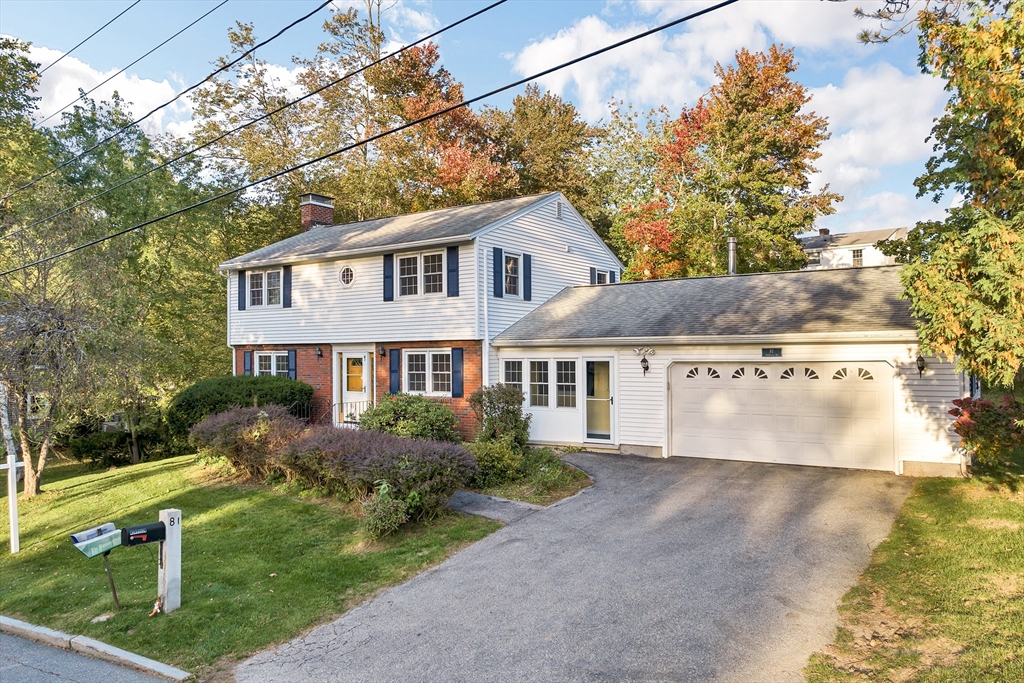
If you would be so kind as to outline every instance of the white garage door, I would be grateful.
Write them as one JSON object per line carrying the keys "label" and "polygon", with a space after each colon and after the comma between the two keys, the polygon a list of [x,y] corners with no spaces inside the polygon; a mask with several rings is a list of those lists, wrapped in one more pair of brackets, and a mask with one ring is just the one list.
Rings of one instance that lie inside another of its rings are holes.
{"label": "white garage door", "polygon": [[893,369],[885,363],[813,363],[788,362],[755,364],[673,363],[670,373],[671,411],[671,455],[764,462],[884,470],[893,470]]}

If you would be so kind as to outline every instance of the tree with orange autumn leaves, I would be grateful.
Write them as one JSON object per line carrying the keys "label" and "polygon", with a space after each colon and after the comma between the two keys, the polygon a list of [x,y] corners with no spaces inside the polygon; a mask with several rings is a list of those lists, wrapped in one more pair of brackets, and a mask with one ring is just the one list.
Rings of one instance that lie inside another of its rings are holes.
{"label": "tree with orange autumn leaves", "polygon": [[739,238],[739,272],[798,269],[806,260],[796,235],[810,229],[816,217],[833,213],[833,204],[843,198],[825,188],[812,192],[809,181],[820,144],[829,138],[826,119],[804,109],[811,98],[804,87],[789,77],[797,68],[792,50],[772,46],[767,53],[738,51],[735,65],[715,65],[717,83],[692,107],[684,108],[680,116],[669,124],[658,152],[657,193],[645,204],[627,208],[620,239],[629,262],[626,278],[636,280],[726,273],[728,236]]}

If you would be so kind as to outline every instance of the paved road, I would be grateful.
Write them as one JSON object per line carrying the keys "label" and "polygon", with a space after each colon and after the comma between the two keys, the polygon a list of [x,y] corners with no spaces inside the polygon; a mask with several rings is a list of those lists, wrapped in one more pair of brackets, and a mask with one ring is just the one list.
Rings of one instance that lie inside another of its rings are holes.
{"label": "paved road", "polygon": [[167,683],[167,679],[154,677],[101,660],[94,659],[71,651],[52,647],[7,634],[0,634],[0,683]]}
{"label": "paved road", "polygon": [[315,681],[725,681],[730,683],[800,681],[808,655],[832,639],[838,601],[869,561],[870,550],[885,537],[913,482],[890,474],[693,459],[653,459],[578,453],[569,459],[593,476],[596,486],[553,507],[529,514],[425,573],[297,639],[241,663],[235,674],[240,683]]}

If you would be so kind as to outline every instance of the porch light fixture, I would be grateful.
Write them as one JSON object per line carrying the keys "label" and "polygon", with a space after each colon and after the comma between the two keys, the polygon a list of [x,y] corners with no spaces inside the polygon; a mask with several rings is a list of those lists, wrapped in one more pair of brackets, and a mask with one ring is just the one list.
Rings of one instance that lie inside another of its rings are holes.
{"label": "porch light fixture", "polygon": [[315,352],[318,359],[323,357],[323,353],[321,347],[316,347]]}
{"label": "porch light fixture", "polygon": [[655,355],[655,350],[648,346],[646,347],[633,348],[634,355],[642,356],[640,363],[645,376],[649,370],[650,366],[647,356],[651,356]]}
{"label": "porch light fixture", "polygon": [[919,372],[919,378],[921,378],[926,367],[926,363],[924,358],[920,353],[916,360],[916,366]]}
{"label": "porch light fixture", "polygon": [[387,352],[386,351],[385,347],[381,344],[378,348],[378,353],[381,357],[385,357]]}

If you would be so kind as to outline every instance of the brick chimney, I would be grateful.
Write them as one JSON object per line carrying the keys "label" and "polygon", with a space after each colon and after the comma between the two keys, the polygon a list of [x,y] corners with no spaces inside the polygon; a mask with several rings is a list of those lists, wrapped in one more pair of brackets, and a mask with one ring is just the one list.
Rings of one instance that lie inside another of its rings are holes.
{"label": "brick chimney", "polygon": [[830,234],[830,230],[827,228],[819,228],[819,236],[827,236]]}
{"label": "brick chimney", "polygon": [[309,193],[300,195],[300,222],[302,231],[304,232],[319,226],[334,224],[334,217],[333,198],[321,195]]}

